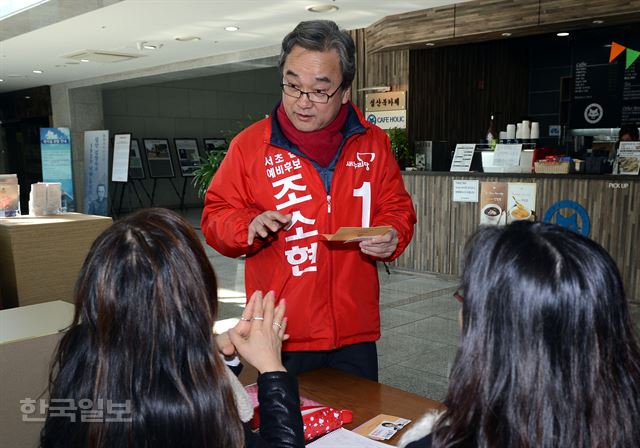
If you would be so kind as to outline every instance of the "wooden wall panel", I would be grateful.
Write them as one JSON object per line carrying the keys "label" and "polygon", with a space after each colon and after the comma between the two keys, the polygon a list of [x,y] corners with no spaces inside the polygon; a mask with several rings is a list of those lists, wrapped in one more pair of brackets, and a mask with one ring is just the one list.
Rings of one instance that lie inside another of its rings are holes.
{"label": "wooden wall panel", "polygon": [[366,29],[367,40],[369,44],[368,51],[375,52],[396,49],[413,49],[423,47],[426,42],[436,42],[440,45],[447,45],[498,39],[503,31],[519,36],[545,33],[562,29],[566,31],[593,25],[592,19],[605,18],[607,25],[623,23],[632,23],[640,20],[640,0],[538,0],[526,2],[521,0],[475,0],[469,2],[438,8],[434,8],[403,14],[389,16],[377,22]]}
{"label": "wooden wall panel", "polygon": [[508,29],[510,30],[527,27],[536,26],[538,22],[539,5],[537,1],[507,0],[483,0],[456,4],[454,37],[467,36]]}
{"label": "wooden wall panel", "polygon": [[409,50],[402,50],[390,52],[372,53],[368,51],[368,42],[365,31],[363,29],[351,31],[356,47],[356,76],[352,85],[352,99],[364,113],[364,102],[365,92],[359,92],[358,89],[375,86],[390,86],[393,91],[408,91],[409,83]]}
{"label": "wooden wall panel", "polygon": [[440,40],[454,37],[455,6],[451,5],[389,16],[366,28],[366,36],[370,51],[375,52],[383,49],[387,50],[397,47],[406,48],[407,44],[423,43],[432,40]]}
{"label": "wooden wall panel", "polygon": [[418,218],[414,238],[405,252],[393,263],[397,267],[419,271],[458,275],[464,243],[479,224],[478,203],[452,203],[451,198],[452,179],[478,179],[482,181],[521,182],[534,182],[537,186],[537,211],[540,221],[544,213],[552,204],[563,199],[569,199],[577,202],[587,210],[591,223],[590,237],[606,249],[618,265],[629,299],[640,303],[640,260],[638,256],[640,241],[640,179],[605,176],[594,176],[512,175],[433,173],[402,173],[405,184],[413,199]]}
{"label": "wooden wall panel", "polygon": [[410,55],[410,83],[412,94],[409,99],[408,114],[408,124],[411,140],[448,140],[452,143],[478,142],[486,135],[491,114],[496,115],[496,129],[506,129],[506,124],[521,121],[528,111],[528,50],[517,41],[498,41],[426,50],[411,50]]}
{"label": "wooden wall panel", "polygon": [[560,23],[583,20],[585,17],[594,18],[601,18],[605,19],[611,16],[616,16],[632,14],[637,15],[640,11],[640,0],[582,0],[578,8],[576,4],[576,0],[539,0],[540,6],[540,24],[543,25],[555,23]]}

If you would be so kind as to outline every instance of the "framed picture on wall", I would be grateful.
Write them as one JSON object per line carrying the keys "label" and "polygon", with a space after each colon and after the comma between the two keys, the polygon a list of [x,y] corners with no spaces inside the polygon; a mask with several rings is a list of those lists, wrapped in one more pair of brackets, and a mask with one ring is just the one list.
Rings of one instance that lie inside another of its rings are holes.
{"label": "framed picture on wall", "polygon": [[174,139],[175,146],[182,175],[184,177],[193,177],[195,172],[201,165],[197,141],[195,138],[182,138],[178,139]]}
{"label": "framed picture on wall", "polygon": [[142,159],[138,139],[131,138],[130,142],[129,165],[129,171],[128,175],[130,179],[143,179],[146,177],[142,162]]}
{"label": "framed picture on wall", "polygon": [[227,143],[225,138],[204,138],[204,149],[206,153],[213,151],[225,151],[227,148]]}
{"label": "framed picture on wall", "polygon": [[150,175],[151,178],[171,178],[175,177],[175,174],[171,158],[168,139],[143,139],[143,144],[144,148]]}

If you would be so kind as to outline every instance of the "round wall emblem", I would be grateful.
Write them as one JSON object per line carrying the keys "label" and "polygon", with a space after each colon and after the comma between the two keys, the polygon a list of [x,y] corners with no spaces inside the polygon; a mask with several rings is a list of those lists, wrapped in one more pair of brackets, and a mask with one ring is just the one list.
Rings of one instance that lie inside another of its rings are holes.
{"label": "round wall emblem", "polygon": [[591,103],[585,108],[584,113],[584,117],[587,122],[591,124],[598,123],[602,119],[603,115],[603,109],[601,105],[597,103]]}
{"label": "round wall emblem", "polygon": [[376,116],[373,114],[369,114],[367,117],[367,121],[375,125],[377,121]]}
{"label": "round wall emblem", "polygon": [[586,236],[588,236],[590,229],[590,220],[586,209],[576,202],[569,200],[561,200],[550,207],[544,215],[543,222],[555,224]]}

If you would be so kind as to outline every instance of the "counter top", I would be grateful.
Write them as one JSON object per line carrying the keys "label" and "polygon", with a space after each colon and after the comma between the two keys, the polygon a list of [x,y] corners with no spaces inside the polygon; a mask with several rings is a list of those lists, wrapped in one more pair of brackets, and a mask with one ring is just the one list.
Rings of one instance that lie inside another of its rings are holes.
{"label": "counter top", "polygon": [[606,180],[620,182],[640,182],[640,175],[623,175],[601,174],[584,174],[580,173],[560,174],[536,173],[508,173],[462,172],[434,171],[402,171],[402,175],[413,176],[439,176],[483,178],[532,178],[539,179],[543,178],[560,179],[579,179]]}

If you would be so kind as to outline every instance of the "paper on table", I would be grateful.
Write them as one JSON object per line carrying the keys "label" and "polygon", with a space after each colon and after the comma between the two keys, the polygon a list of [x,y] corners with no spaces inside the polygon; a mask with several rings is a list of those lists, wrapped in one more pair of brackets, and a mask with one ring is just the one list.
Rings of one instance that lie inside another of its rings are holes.
{"label": "paper on table", "polygon": [[333,448],[338,447],[361,448],[387,448],[390,446],[376,441],[347,430],[343,428],[340,428],[314,441],[306,446],[310,448]]}
{"label": "paper on table", "polygon": [[394,436],[399,431],[412,421],[410,420],[395,416],[384,414],[380,414],[357,427],[352,431],[369,438],[376,440],[387,440]]}
{"label": "paper on table", "polygon": [[340,227],[335,234],[322,234],[329,241],[338,241],[351,242],[369,239],[379,235],[382,235],[390,231],[393,228],[390,226],[380,226],[376,227],[370,227],[366,228],[362,227]]}

